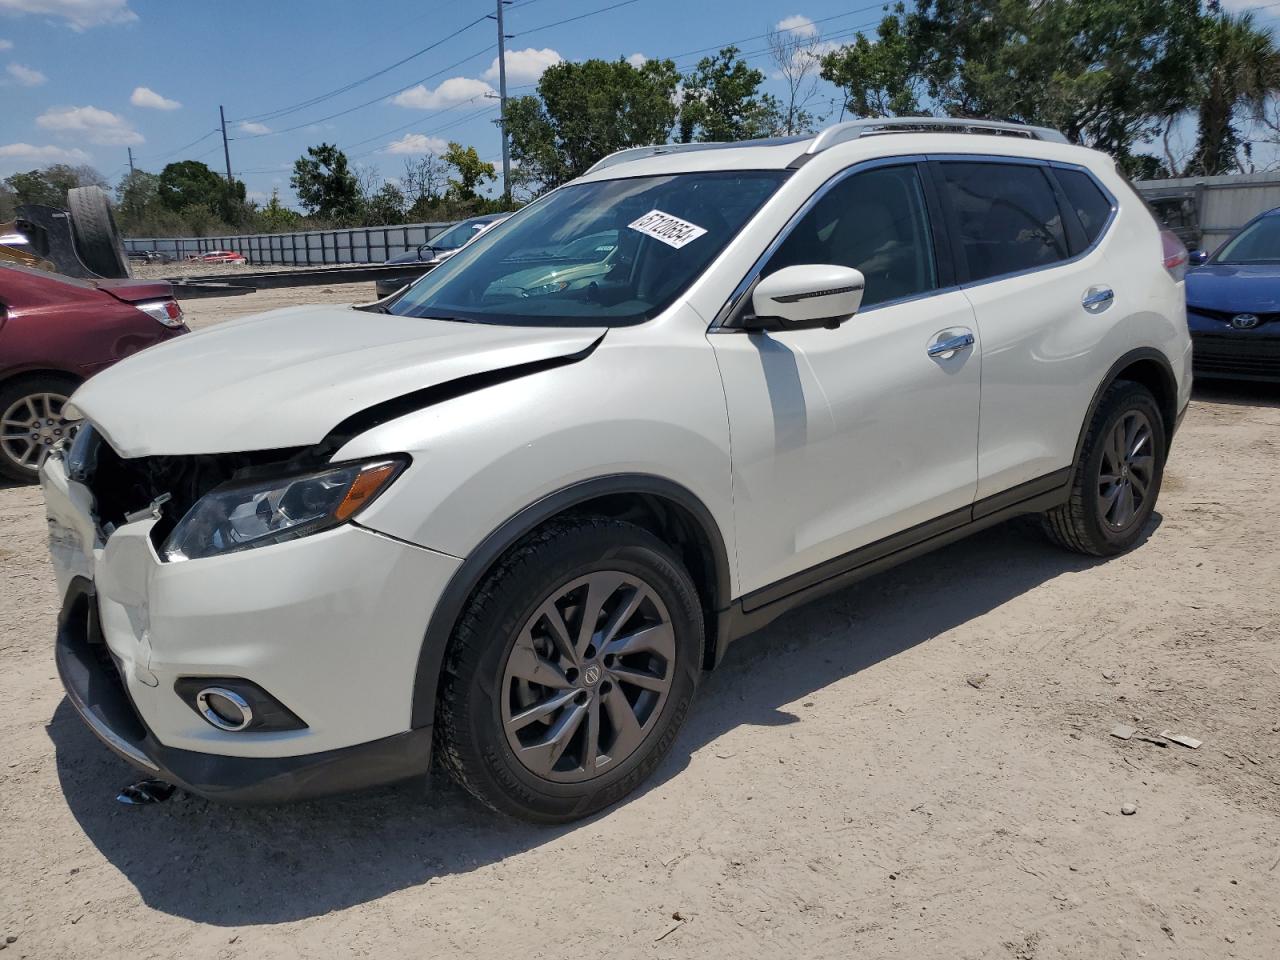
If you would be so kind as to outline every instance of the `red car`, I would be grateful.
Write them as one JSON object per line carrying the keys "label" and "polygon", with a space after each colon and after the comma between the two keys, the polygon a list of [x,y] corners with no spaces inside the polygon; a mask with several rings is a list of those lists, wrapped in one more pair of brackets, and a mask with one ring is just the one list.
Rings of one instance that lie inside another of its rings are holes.
{"label": "red car", "polygon": [[189,332],[169,283],[134,280],[80,280],[14,265],[0,266],[0,477],[32,483],[47,451],[70,432],[62,407],[79,384],[98,371],[146,347]]}
{"label": "red car", "polygon": [[194,255],[187,257],[189,262],[245,264],[247,260],[243,255],[233,251],[222,251],[218,250]]}

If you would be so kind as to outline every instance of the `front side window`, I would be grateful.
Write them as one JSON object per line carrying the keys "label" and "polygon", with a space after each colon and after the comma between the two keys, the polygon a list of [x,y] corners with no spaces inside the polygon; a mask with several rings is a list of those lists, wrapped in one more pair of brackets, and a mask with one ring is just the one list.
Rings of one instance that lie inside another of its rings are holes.
{"label": "front side window", "polygon": [[828,190],[796,225],[771,258],[761,275],[768,275],[783,267],[805,264],[830,264],[857,268],[865,276],[864,307],[917,295],[937,289],[937,274],[927,211],[918,169],[914,164],[873,169],[851,175]]}
{"label": "front side window", "polygon": [[1271,263],[1280,262],[1280,216],[1264,216],[1243,229],[1237,236],[1230,240],[1214,258],[1214,262],[1225,263]]}
{"label": "front side window", "polygon": [[946,161],[939,164],[944,190],[957,222],[961,249],[968,266],[968,280],[974,281],[1046,266],[1067,259],[1068,249],[1060,212],[1054,192],[1043,170],[1038,165],[977,162]]}
{"label": "front side window", "polygon": [[673,174],[570,184],[529,205],[511,219],[492,228],[420,280],[388,308],[392,314],[513,325],[624,325],[648,320],[669,306],[704,270],[786,178],[786,171],[764,170]]}

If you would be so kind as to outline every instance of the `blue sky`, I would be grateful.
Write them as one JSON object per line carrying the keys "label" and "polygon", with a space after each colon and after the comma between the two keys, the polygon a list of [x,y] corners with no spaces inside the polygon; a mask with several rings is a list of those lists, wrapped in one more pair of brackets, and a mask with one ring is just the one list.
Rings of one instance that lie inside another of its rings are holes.
{"label": "blue sky", "polygon": [[[53,162],[92,163],[114,183],[127,168],[127,147],[132,146],[138,167],[156,172],[173,159],[201,159],[217,171],[225,168],[217,128],[219,103],[226,107],[233,171],[261,201],[277,186],[286,202],[291,164],[311,143],[336,142],[359,165],[373,165],[389,178],[401,172],[404,157],[454,140],[475,145],[484,159],[498,160],[494,67],[496,28],[492,19],[466,26],[494,10],[491,0],[368,0],[248,1],[236,0],[0,0],[0,176]],[[529,93],[541,69],[560,59],[673,56],[682,70],[722,45],[736,41],[754,66],[771,71],[762,34],[780,21],[832,43],[877,23],[883,4],[846,0],[518,0],[506,8],[510,93]],[[1274,26],[1280,3],[1226,0],[1232,9],[1254,8]],[[822,83],[816,112],[829,112],[837,91]],[[368,82],[354,82],[389,67]]]}

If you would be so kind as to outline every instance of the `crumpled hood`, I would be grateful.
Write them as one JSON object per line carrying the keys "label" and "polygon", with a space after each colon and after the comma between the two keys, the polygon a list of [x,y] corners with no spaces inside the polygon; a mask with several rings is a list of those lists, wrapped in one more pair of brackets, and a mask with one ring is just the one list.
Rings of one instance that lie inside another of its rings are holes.
{"label": "crumpled hood", "polygon": [[258,451],[314,444],[343,420],[378,403],[467,376],[572,355],[588,348],[605,333],[604,328],[515,327],[410,318],[329,306],[303,306],[237,319],[149,348],[92,377],[73,396],[72,403],[124,457]]}
{"label": "crumpled hood", "polygon": [[1185,281],[1188,306],[1238,313],[1244,312],[1269,313],[1280,312],[1280,264],[1210,264],[1188,271]]}

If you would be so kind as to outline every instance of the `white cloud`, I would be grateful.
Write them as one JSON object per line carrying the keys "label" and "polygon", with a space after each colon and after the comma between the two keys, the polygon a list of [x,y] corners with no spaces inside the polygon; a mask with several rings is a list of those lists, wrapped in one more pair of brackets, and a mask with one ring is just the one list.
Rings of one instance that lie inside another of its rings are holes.
{"label": "white cloud", "polygon": [[0,51],[7,51],[13,49],[13,42],[6,39],[0,39]]}
{"label": "white cloud", "polygon": [[639,51],[628,56],[626,60],[629,64],[636,68],[642,67],[650,59]]}
{"label": "white cloud", "polygon": [[258,122],[250,122],[246,121],[239,124],[239,129],[243,132],[254,135],[264,135],[272,132],[270,127],[265,124]]}
{"label": "white cloud", "polygon": [[[548,67],[562,62],[563,58],[556,50],[549,48],[540,49],[528,48],[524,50],[512,50],[507,52],[506,59],[507,80],[509,84],[531,83],[537,81]],[[495,57],[490,67],[482,75],[483,79],[493,82],[499,80],[499,64]]]}
{"label": "white cloud", "polygon": [[7,66],[6,71],[18,84],[28,87],[39,86],[47,81],[47,76],[38,70],[16,63],[12,63]]}
{"label": "white cloud", "polygon": [[438,137],[432,137],[418,133],[410,133],[386,145],[382,152],[390,154],[421,154],[426,153],[443,154],[447,148],[447,141]]}
{"label": "white cloud", "polygon": [[84,151],[77,148],[68,149],[53,145],[37,146],[23,142],[0,145],[0,167],[12,168],[18,164],[29,164],[41,165],[56,163],[82,164],[90,162],[92,158]]}
{"label": "white cloud", "polygon": [[812,37],[817,35],[818,30],[812,19],[798,14],[781,19],[776,25],[775,29],[792,33],[801,37]]}
{"label": "white cloud", "polygon": [[495,94],[494,89],[482,80],[462,77],[455,77],[444,81],[433,91],[421,84],[397,94],[391,102],[399,106],[413,108],[433,110],[441,109],[457,105],[479,97]]}
{"label": "white cloud", "polygon": [[64,18],[74,30],[79,31],[105,24],[121,24],[135,21],[139,18],[128,6],[128,0],[0,0],[0,12],[14,15],[31,14]]}
{"label": "white cloud", "polygon": [[37,125],[44,129],[85,138],[91,143],[102,145],[133,145],[143,143],[145,138],[138,132],[121,116],[92,106],[51,108],[36,118]]}
{"label": "white cloud", "polygon": [[181,107],[181,103],[175,100],[167,98],[145,86],[140,86],[135,88],[130,98],[130,102],[135,106],[166,111],[176,110]]}

